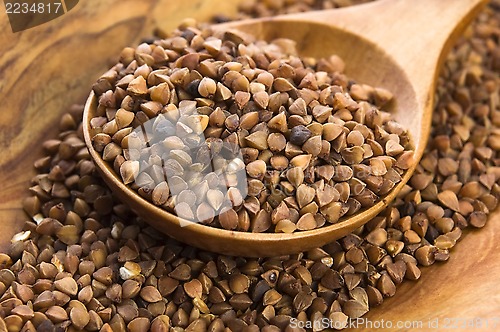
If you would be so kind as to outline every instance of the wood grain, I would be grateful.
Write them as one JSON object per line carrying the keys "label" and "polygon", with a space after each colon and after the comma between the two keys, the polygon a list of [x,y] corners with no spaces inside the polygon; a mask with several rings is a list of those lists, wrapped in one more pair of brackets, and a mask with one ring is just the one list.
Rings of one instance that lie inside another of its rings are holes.
{"label": "wood grain", "polygon": [[26,196],[30,178],[35,174],[32,165],[35,160],[42,156],[42,150],[36,143],[57,135],[60,115],[74,102],[84,103],[92,84],[117,58],[123,47],[137,44],[141,38],[150,35],[154,27],[159,26],[167,31],[175,28],[184,18],[191,16],[204,21],[208,20],[216,10],[230,15],[236,11],[237,1],[195,0],[173,1],[160,0],[142,1],[124,0],[95,1],[81,1],[76,8],[58,19],[19,33],[12,33],[6,16],[0,17],[0,91],[1,102],[0,111],[0,181],[3,185],[0,191],[0,221],[4,231],[0,233],[0,247],[4,250],[12,235],[20,228],[26,216],[20,211],[22,197]]}
{"label": "wood grain", "polygon": [[[56,136],[59,116],[75,101],[82,102],[90,89],[91,84],[116,56],[122,47],[136,43],[143,36],[147,36],[156,23],[168,30],[186,16],[195,16],[204,20],[213,12],[234,13],[237,1],[221,1],[211,0],[155,1],[107,0],[103,1],[80,1],[77,7],[62,17],[41,26],[12,35],[5,15],[0,14],[0,112],[0,224],[0,250],[5,251],[13,234],[18,231],[26,217],[20,209],[22,198],[26,196],[30,178],[35,174],[32,168],[32,162],[42,154],[39,142],[47,138]],[[497,280],[500,273],[500,253],[497,236],[500,232],[500,212],[491,216],[485,229],[469,232],[453,251],[449,262],[424,269],[422,277],[418,282],[405,282],[399,287],[396,295],[368,313],[365,317],[372,321],[386,320],[391,322],[418,320],[424,323],[423,329],[412,329],[392,328],[384,331],[431,330],[425,324],[430,319],[440,318],[443,325],[445,318],[483,318],[493,324],[495,317],[500,320],[500,298],[497,288]],[[452,331],[498,331],[498,324],[496,329],[491,327],[481,329],[461,328]],[[355,331],[369,331],[374,329],[364,328]],[[167,17],[162,11],[173,13]]]}

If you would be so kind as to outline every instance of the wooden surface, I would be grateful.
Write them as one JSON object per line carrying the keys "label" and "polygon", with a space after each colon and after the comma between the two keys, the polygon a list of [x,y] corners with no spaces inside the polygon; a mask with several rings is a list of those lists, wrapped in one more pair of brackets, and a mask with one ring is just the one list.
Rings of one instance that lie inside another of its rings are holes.
{"label": "wooden surface", "polygon": [[[39,141],[57,135],[57,124],[61,113],[75,101],[83,102],[93,81],[110,63],[100,59],[115,59],[122,46],[131,45],[142,36],[147,36],[154,24],[175,26],[183,16],[207,17],[209,12],[232,12],[235,7],[234,2],[213,0],[157,1],[108,0],[103,1],[82,1],[71,12],[56,20],[24,32],[12,34],[5,14],[0,14],[0,126],[0,222],[0,247],[5,250],[12,235],[20,228],[25,217],[20,209],[22,197],[26,197],[29,180],[34,174],[31,163],[42,154]],[[396,328],[397,321],[422,321],[424,325],[423,331],[433,331],[426,325],[429,319],[440,318],[441,330],[466,331],[496,331],[500,329],[500,299],[497,282],[500,271],[500,251],[496,234],[500,234],[500,215],[497,211],[484,229],[467,234],[463,240],[457,244],[448,263],[435,265],[424,270],[421,280],[417,282],[406,282],[399,287],[395,297],[385,301],[381,306],[372,310],[364,317],[372,322],[391,321],[395,327],[385,331],[402,331],[415,329]],[[477,317],[483,319],[483,327],[487,320],[491,326],[481,328],[444,329],[445,318],[473,319]],[[161,21],[158,17],[165,17],[163,11],[177,13],[168,21]]]}

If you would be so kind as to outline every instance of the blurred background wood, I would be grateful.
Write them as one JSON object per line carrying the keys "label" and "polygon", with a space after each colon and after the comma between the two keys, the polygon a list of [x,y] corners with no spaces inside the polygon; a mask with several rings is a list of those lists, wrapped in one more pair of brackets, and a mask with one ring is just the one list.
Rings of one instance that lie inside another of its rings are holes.
{"label": "blurred background wood", "polygon": [[[161,0],[105,0],[100,1],[80,1],[77,7],[58,19],[32,29],[13,34],[5,14],[0,14],[0,215],[0,250],[5,251],[8,247],[11,236],[20,229],[26,217],[21,209],[22,198],[26,196],[30,178],[35,174],[32,164],[43,153],[39,142],[57,135],[60,115],[74,102],[83,103],[93,81],[115,61],[123,47],[137,44],[141,37],[148,37],[156,25],[167,31],[172,30],[185,16],[207,21],[213,14],[222,13],[229,16],[235,13],[238,1],[196,0],[171,1]],[[500,249],[495,235],[500,233],[500,214],[497,210],[484,229],[468,233],[462,241],[454,248],[449,262],[423,269],[422,278],[417,282],[405,282],[399,287],[396,295],[368,313],[364,318],[373,322],[383,320],[392,322],[394,327],[386,331],[430,330],[427,321],[438,319],[443,330],[445,318],[473,319],[480,318],[491,325],[481,328],[463,327],[453,331],[491,331],[500,330],[500,298],[496,281],[500,272]],[[423,329],[396,328],[397,321],[422,321]]]}

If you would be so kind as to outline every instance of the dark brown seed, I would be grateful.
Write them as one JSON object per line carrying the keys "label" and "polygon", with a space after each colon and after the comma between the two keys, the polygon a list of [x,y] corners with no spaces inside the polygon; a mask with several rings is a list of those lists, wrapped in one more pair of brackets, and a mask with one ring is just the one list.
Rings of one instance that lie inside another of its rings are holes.
{"label": "dark brown seed", "polygon": [[234,309],[237,310],[245,310],[250,307],[250,306],[253,302],[247,294],[243,293],[244,294],[236,294],[232,296],[229,300],[229,302]]}
{"label": "dark brown seed", "polygon": [[291,129],[290,137],[289,139],[291,143],[296,145],[301,146],[310,138],[312,134],[311,131],[304,126],[303,125],[299,125],[294,127]]}

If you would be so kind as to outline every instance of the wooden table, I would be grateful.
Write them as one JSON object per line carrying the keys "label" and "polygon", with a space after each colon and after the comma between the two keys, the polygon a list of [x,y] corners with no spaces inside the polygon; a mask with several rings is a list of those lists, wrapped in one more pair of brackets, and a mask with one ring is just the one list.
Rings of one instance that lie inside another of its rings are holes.
{"label": "wooden table", "polygon": [[[0,125],[0,226],[0,249],[5,251],[12,235],[18,231],[26,218],[21,209],[22,198],[28,195],[29,180],[35,173],[31,164],[43,154],[39,142],[57,135],[57,126],[61,113],[74,102],[83,102],[93,81],[115,60],[123,46],[134,45],[142,37],[150,34],[152,27],[158,25],[168,30],[173,28],[185,17],[192,16],[205,21],[214,13],[223,13],[229,15],[235,12],[238,1],[197,0],[165,1],[106,0],[102,1],[82,1],[72,10],[56,20],[20,33],[12,34],[6,15],[0,13]],[[368,313],[364,318],[370,322],[361,323],[359,330],[372,330],[369,324],[387,326],[387,331],[402,331],[411,330],[432,331],[437,321],[441,330],[466,331],[500,331],[500,293],[497,282],[500,271],[500,250],[496,234],[500,234],[500,212],[491,216],[488,225],[482,230],[469,232],[453,251],[449,262],[424,269],[421,279],[417,282],[405,282],[399,287],[396,295]],[[483,328],[460,327],[463,322],[483,323]],[[398,322],[409,324],[422,324],[422,329],[398,327]],[[452,329],[453,324],[458,324],[460,328]]]}

